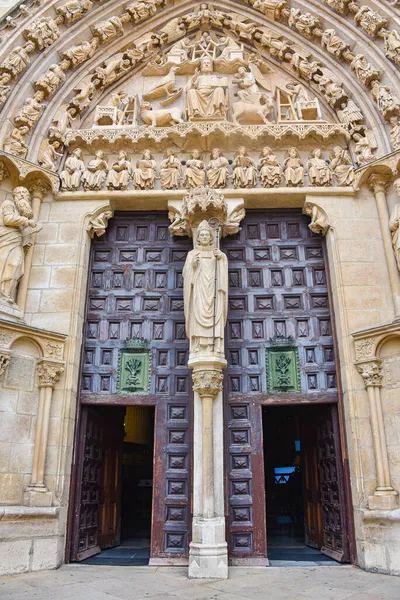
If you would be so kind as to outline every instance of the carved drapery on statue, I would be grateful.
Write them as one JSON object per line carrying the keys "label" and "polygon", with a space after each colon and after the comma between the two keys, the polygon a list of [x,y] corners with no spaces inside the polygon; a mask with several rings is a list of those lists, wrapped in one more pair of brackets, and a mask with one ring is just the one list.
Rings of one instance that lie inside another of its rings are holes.
{"label": "carved drapery on statue", "polygon": [[228,269],[227,256],[216,247],[214,236],[214,231],[210,226],[207,221],[203,221],[198,227],[195,237],[195,248],[188,254],[183,271],[184,287],[184,301],[186,333],[190,341],[190,350],[191,356],[209,354],[213,352],[217,355],[224,357],[224,331],[227,315],[228,289]]}
{"label": "carved drapery on statue", "polygon": [[0,209],[0,301],[6,302],[14,305],[16,297],[18,283],[23,275],[24,271],[25,250],[32,244],[31,235],[41,230],[42,226],[33,219],[33,213],[30,200],[30,195],[28,190],[21,186],[19,186],[14,189],[12,197],[4,201]]}

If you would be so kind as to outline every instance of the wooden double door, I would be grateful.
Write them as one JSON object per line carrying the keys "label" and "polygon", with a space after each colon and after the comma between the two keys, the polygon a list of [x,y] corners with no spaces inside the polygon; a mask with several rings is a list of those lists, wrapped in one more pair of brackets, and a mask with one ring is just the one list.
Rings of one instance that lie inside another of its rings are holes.
{"label": "wooden double door", "polygon": [[[81,415],[74,462],[75,484],[73,523],[70,527],[71,555],[75,561],[98,550],[100,544],[118,541],[118,512],[112,494],[108,499],[107,510],[100,502],[102,478],[106,469],[116,477],[116,467],[109,469],[106,462],[117,465],[117,458],[106,457],[104,443],[111,426],[107,421],[103,427],[96,411],[98,406],[135,404],[155,407],[154,476],[151,552],[152,559],[184,559],[188,554],[191,527],[192,407],[190,371],[187,367],[188,347],[184,326],[182,269],[192,241],[170,235],[166,213],[125,213],[116,213],[103,237],[93,240],[81,372]],[[229,310],[226,331],[226,355],[229,363],[225,375],[225,461],[227,534],[231,561],[261,561],[267,554],[262,413],[262,405],[278,403],[339,403],[336,368],[323,241],[308,230],[308,218],[296,210],[249,210],[238,234],[222,240],[221,247],[229,260]],[[273,338],[290,337],[298,353],[299,390],[289,394],[271,393],[268,382],[267,352]],[[128,339],[144,339],[150,352],[149,386],[145,393],[120,393],[120,355]],[[318,463],[326,474],[325,496],[332,495],[334,460],[339,475],[344,461],[338,426],[327,421],[321,428],[321,445]],[[322,544],[335,550],[342,544],[346,558],[346,532],[343,501],[337,512],[333,508],[335,502],[325,502],[325,522],[333,523],[331,530],[341,531],[329,543],[328,527]],[[108,522],[106,527],[100,516],[108,514]],[[121,440],[113,438],[115,450]]]}

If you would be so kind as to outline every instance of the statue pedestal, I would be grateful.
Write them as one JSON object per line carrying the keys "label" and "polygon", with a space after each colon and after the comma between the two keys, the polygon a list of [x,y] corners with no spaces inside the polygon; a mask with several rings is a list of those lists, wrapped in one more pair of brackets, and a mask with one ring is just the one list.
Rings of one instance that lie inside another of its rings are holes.
{"label": "statue pedestal", "polygon": [[396,510],[399,506],[399,496],[398,492],[392,489],[385,490],[381,490],[377,489],[372,496],[369,496],[368,501],[368,505],[370,510]]}
{"label": "statue pedestal", "polygon": [[0,300],[0,318],[3,319],[14,322],[22,322],[24,314],[22,310],[14,302],[13,304],[3,301],[5,300]]}
{"label": "statue pedestal", "polygon": [[228,562],[227,543],[225,540],[225,521],[224,517],[218,517],[206,519],[199,517],[194,517],[192,529],[192,542],[190,543],[189,560],[189,569],[188,574],[189,578],[207,578],[224,579],[228,578]]}

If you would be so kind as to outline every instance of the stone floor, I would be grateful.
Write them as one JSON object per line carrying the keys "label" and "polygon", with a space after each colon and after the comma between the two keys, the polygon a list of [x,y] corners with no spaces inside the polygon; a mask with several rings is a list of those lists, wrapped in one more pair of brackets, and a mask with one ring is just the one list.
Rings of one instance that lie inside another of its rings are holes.
{"label": "stone floor", "polygon": [[54,571],[46,571],[0,578],[0,600],[7,600],[162,600],[238,600],[242,599],[297,600],[400,600],[400,578],[368,573],[352,566],[334,567],[327,566],[309,567],[231,568],[229,580],[215,581],[187,580],[185,568],[159,567],[118,567],[79,565],[69,565]]}

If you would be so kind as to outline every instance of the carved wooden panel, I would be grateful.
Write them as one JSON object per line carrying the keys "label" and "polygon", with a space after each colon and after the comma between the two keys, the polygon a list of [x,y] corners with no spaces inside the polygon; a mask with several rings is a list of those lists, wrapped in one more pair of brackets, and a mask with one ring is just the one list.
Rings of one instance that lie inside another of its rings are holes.
{"label": "carved wooden panel", "polygon": [[139,337],[147,340],[150,351],[150,386],[136,396],[138,403],[144,402],[156,405],[155,429],[154,498],[152,541],[152,556],[180,556],[188,554],[188,532],[190,528],[190,392],[190,373],[187,367],[188,347],[184,326],[182,272],[186,256],[192,245],[188,238],[174,238],[168,231],[169,220],[166,213],[125,213],[117,213],[110,222],[105,236],[93,239],[82,373],[82,402],[89,401],[92,394],[123,405],[125,396],[117,392],[118,351],[125,347],[125,339]]}
{"label": "carved wooden panel", "polygon": [[266,374],[266,348],[273,337],[292,336],[299,355],[301,393],[312,399],[315,392],[336,399],[336,380],[322,238],[311,233],[308,228],[309,219],[296,210],[247,210],[240,234],[223,239],[222,248],[229,257],[229,308],[226,340],[228,365],[226,376],[226,392],[228,399],[226,418],[228,524],[230,553],[231,557],[242,558],[265,555],[265,527],[264,471],[262,457],[261,414],[260,401],[270,395]]}

